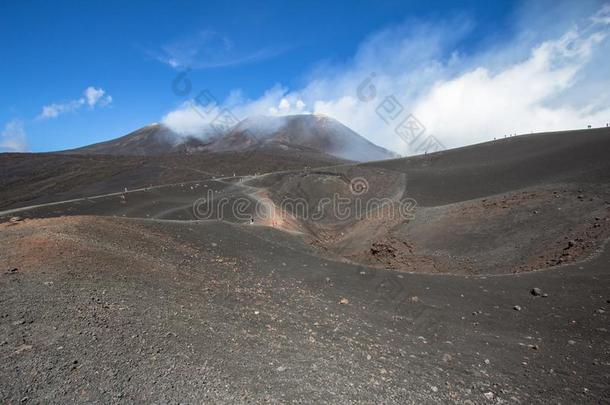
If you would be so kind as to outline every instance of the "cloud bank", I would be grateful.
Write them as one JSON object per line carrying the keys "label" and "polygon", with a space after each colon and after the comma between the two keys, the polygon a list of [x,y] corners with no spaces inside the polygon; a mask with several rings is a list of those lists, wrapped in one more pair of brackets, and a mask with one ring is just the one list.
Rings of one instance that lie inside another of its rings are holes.
{"label": "cloud bank", "polygon": [[[305,86],[292,90],[277,84],[255,99],[246,99],[238,89],[221,102],[211,95],[189,94],[190,99],[163,117],[162,123],[182,134],[201,135],[213,120],[226,110],[239,119],[254,115],[285,115],[299,113],[325,114],[338,119],[378,145],[405,155],[416,153],[396,134],[396,126],[411,113],[426,127],[427,134],[432,134],[448,147],[456,147],[502,137],[508,134],[604,126],[610,121],[610,43],[610,5],[597,2],[581,2],[578,8],[567,2],[540,9],[525,8],[516,13],[515,32],[510,39],[491,43],[475,52],[464,53],[460,45],[473,32],[474,22],[461,16],[452,20],[430,22],[412,21],[374,33],[362,43],[353,58],[340,65],[319,66],[308,75]],[[387,107],[388,98],[395,100],[390,111]]]}
{"label": "cloud bank", "polygon": [[41,112],[37,118],[40,119],[45,119],[56,118],[61,115],[67,113],[74,112],[83,107],[87,106],[92,109],[99,107],[104,107],[108,105],[112,102],[112,97],[102,89],[89,86],[83,92],[83,96],[77,99],[65,102],[55,103],[43,106]]}

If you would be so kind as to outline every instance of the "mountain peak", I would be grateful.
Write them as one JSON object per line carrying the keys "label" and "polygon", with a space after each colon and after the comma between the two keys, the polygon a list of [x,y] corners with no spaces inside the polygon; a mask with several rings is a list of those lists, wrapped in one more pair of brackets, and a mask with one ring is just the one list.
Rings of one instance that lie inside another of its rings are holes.
{"label": "mountain peak", "polygon": [[[397,155],[372,143],[335,119],[324,114],[297,114],[299,115],[276,116],[254,116],[243,119],[225,135],[234,141],[240,138],[246,140],[251,143],[254,138],[258,146],[270,147],[275,146],[307,148],[317,150],[344,159],[357,161],[380,160],[398,157]],[[224,144],[221,138],[220,144]]]}
{"label": "mountain peak", "polygon": [[381,160],[398,157],[397,155],[372,143],[338,121],[328,116],[320,114],[301,114],[282,116],[269,116],[259,115],[246,118],[224,133],[211,135],[203,133],[199,136],[180,136],[163,124],[153,123],[122,137],[108,141],[71,150],[66,152],[82,154],[139,155],[156,155],[180,152],[194,153],[209,152],[238,152],[255,149],[294,151],[297,152],[305,150],[333,156],[347,160],[360,161]]}

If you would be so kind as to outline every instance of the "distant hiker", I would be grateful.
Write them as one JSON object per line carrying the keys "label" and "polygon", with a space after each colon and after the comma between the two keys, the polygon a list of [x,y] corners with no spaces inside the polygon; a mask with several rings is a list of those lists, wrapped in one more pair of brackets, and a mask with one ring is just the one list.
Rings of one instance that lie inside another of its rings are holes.
{"label": "distant hiker", "polygon": [[127,192],[128,190],[128,189],[126,186],[124,189],[124,192]]}

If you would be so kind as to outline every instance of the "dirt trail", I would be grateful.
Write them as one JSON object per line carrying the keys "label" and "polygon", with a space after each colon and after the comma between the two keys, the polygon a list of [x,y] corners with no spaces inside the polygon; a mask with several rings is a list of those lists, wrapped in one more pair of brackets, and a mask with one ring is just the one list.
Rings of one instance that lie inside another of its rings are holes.
{"label": "dirt trail", "polygon": [[152,186],[133,189],[128,189],[125,191],[104,194],[77,198],[68,200],[58,201],[35,205],[0,211],[0,219],[13,215],[29,211],[40,208],[51,207],[85,201],[90,201],[116,196],[120,196],[147,191],[180,185],[183,184],[193,184],[201,182],[205,180],[196,180],[192,181]]}

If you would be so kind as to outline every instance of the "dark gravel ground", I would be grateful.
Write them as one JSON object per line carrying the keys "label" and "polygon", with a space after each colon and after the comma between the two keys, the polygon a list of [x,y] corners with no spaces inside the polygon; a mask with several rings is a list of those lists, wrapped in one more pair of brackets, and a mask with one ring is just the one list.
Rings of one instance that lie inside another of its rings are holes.
{"label": "dark gravel ground", "polygon": [[[606,403],[610,398],[610,338],[608,332],[609,255],[606,251],[587,261],[546,271],[504,276],[462,276],[405,274],[325,260],[296,238],[272,229],[215,222],[186,222],[84,217],[64,217],[2,225],[0,261],[8,271],[0,276],[1,398],[6,402],[30,401],[35,402],[250,402],[483,403]],[[548,297],[530,294],[536,286]]]}

